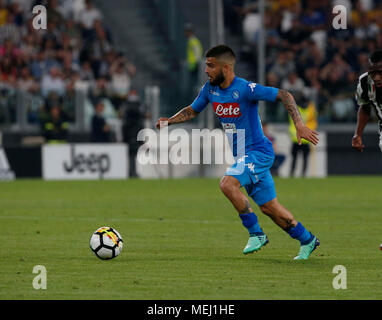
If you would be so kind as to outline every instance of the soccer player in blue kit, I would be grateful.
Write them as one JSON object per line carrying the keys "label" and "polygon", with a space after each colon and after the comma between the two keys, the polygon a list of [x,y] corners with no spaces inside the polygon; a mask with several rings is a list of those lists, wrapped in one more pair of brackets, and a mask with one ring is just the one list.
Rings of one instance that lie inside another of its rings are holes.
{"label": "soccer player in blue kit", "polygon": [[160,117],[155,125],[159,130],[165,126],[184,122],[195,118],[210,102],[227,135],[236,162],[226,172],[220,183],[220,188],[238,212],[243,225],[249,231],[249,240],[243,251],[244,254],[253,253],[269,242],[268,238],[260,226],[256,215],[251,207],[247,198],[239,188],[244,187],[249,195],[259,207],[262,212],[268,216],[294,239],[300,241],[300,250],[294,260],[306,260],[319,244],[319,239],[310,232],[284,207],[277,200],[274,183],[270,170],[274,160],[274,154],[271,142],[264,136],[258,111],[258,100],[273,101],[278,100],[282,102],[292,118],[296,128],[298,141],[305,139],[315,145],[318,143],[318,133],[308,128],[303,122],[293,97],[289,92],[276,88],[263,86],[238,77],[234,74],[235,55],[231,48],[225,45],[218,45],[208,50],[206,54],[206,72],[209,80],[201,89],[198,96],[191,105],[184,108],[170,118]]}

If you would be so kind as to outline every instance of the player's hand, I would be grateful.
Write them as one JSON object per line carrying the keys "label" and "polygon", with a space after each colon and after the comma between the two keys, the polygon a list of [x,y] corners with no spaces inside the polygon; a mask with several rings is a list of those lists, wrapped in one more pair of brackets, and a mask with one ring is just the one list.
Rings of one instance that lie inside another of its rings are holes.
{"label": "player's hand", "polygon": [[310,142],[316,146],[319,141],[318,132],[312,130],[306,126],[305,125],[299,126],[301,127],[296,128],[297,134],[296,132],[298,143],[300,146],[301,144],[301,139],[304,139]]}
{"label": "player's hand", "polygon": [[161,129],[167,126],[168,126],[169,119],[164,117],[162,117],[158,119],[156,123],[156,127],[157,129]]}
{"label": "player's hand", "polygon": [[356,150],[362,152],[363,152],[363,150],[365,146],[363,145],[361,136],[355,135],[354,135],[352,139],[352,147]]}

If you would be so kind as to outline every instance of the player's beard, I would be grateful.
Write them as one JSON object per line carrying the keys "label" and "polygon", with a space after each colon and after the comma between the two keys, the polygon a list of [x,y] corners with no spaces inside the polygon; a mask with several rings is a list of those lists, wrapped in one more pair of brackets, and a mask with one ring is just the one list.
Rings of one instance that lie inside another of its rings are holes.
{"label": "player's beard", "polygon": [[225,77],[222,71],[222,69],[219,74],[217,74],[215,78],[213,79],[215,80],[210,81],[210,84],[213,86],[218,86],[225,81]]}

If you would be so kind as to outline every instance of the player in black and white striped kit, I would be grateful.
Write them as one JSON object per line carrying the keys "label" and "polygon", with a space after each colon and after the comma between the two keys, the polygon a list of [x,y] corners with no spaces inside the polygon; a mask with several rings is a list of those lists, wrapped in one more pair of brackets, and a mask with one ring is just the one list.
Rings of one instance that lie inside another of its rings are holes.
{"label": "player in black and white striped kit", "polygon": [[359,106],[357,117],[356,131],[352,139],[352,147],[357,150],[362,152],[365,147],[362,142],[362,137],[363,131],[369,120],[371,107],[374,107],[377,116],[379,120],[379,131],[380,135],[379,146],[382,152],[382,50],[378,50],[371,54],[369,61],[369,65],[368,72],[360,75],[356,93],[356,99]]}

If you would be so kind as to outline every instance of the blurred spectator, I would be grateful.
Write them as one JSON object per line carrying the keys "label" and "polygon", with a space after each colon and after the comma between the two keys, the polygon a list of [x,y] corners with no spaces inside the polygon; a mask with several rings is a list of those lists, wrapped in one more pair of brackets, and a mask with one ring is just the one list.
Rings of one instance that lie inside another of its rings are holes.
{"label": "blurred spectator", "polygon": [[19,43],[19,42],[21,38],[21,32],[20,27],[16,25],[15,20],[15,16],[11,11],[7,11],[6,18],[6,23],[0,26],[0,43],[1,43],[6,39],[7,39],[11,38],[15,43]]}
{"label": "blurred spectator", "polygon": [[75,2],[79,2],[81,1],[73,0],[66,0],[60,2],[60,7],[59,5],[58,10],[61,15],[65,20],[70,19],[74,16],[74,12],[75,12],[74,6]]}
{"label": "blurred spectator", "polygon": [[281,33],[282,38],[288,41],[288,43],[290,46],[289,48],[296,52],[300,50],[304,41],[308,39],[311,33],[311,32],[304,28],[299,18],[294,18],[292,21],[291,27],[288,31]]}
{"label": "blurred spectator", "polygon": [[136,72],[135,66],[128,62],[128,60],[122,56],[119,56],[113,63],[110,67],[111,80],[110,84],[110,88],[112,96],[112,101],[116,109],[118,110],[122,102],[127,98],[131,85],[131,78]]}
{"label": "blurred spectator", "polygon": [[[265,109],[267,121],[274,121],[281,118],[286,117],[286,112],[284,108],[280,108],[279,106],[279,102],[277,101],[273,101],[275,102],[268,102]],[[266,78],[266,85],[272,87],[280,87],[279,80],[278,76],[272,72],[268,72]]]}
{"label": "blurred spectator", "polygon": [[280,12],[281,19],[280,22],[280,32],[283,33],[288,32],[293,27],[293,23],[297,21],[298,22],[299,22],[298,18],[301,13],[302,8],[303,4],[298,0],[288,0],[284,1],[274,1],[273,4],[273,10]]}
{"label": "blurred spectator", "polygon": [[358,26],[355,27],[354,32],[354,36],[357,38],[364,39],[369,38],[375,38],[379,33],[380,28],[379,28],[378,24],[371,20],[366,12],[360,12],[360,16],[359,17],[360,21]]}
{"label": "blurred spectator", "polygon": [[0,81],[4,87],[9,87],[7,88],[13,87],[16,83],[17,69],[9,55],[8,55],[4,57],[3,57],[0,62]]}
{"label": "blurred spectator", "polygon": [[79,29],[75,23],[75,21],[74,20],[69,18],[69,19],[65,21],[64,31],[69,37],[71,46],[75,46],[81,37],[81,34]]}
{"label": "blurred spectator", "polygon": [[242,12],[245,2],[245,0],[224,0],[224,22],[228,29],[231,33],[237,35],[241,35],[242,33],[242,20],[244,15]]}
{"label": "blurred spectator", "polygon": [[28,67],[27,68],[26,66],[21,69],[19,77],[17,81],[17,87],[21,90],[29,91],[33,86],[34,88],[35,81],[32,76],[30,71]]}
{"label": "blurred spectator", "polygon": [[72,55],[70,51],[66,52],[63,52],[61,61],[62,69],[61,73],[64,80],[67,81],[71,78],[74,72],[75,72],[79,73],[80,69],[80,66],[76,64],[73,60]]}
{"label": "blurred spectator", "polygon": [[93,116],[91,123],[91,134],[90,141],[96,143],[106,143],[111,142],[110,135],[110,128],[105,119],[103,115],[104,107],[104,103],[101,101],[96,104],[95,109],[95,113]]}
{"label": "blurred spectator", "polygon": [[75,122],[76,96],[75,85],[74,81],[70,80],[67,84],[66,87],[65,94],[63,97],[62,104],[62,108],[63,118],[67,121],[72,123]]}
{"label": "blurred spectator", "polygon": [[45,100],[42,96],[40,92],[39,84],[35,81],[34,81],[28,90],[27,101],[27,119],[28,123],[40,125],[40,123],[46,120],[47,116],[45,113]]}
{"label": "blurred spectator", "polygon": [[5,39],[3,43],[0,46],[0,57],[8,56],[12,58],[12,59],[16,58],[22,54],[21,50],[17,47],[15,45],[13,40],[11,39]]}
{"label": "blurred spectator", "polygon": [[[308,160],[310,152],[310,145],[308,141],[304,139],[301,139],[301,145],[299,145],[296,135],[296,131],[295,126],[291,117],[289,115],[289,129],[290,137],[292,141],[292,148],[291,152],[292,156],[292,162],[290,170],[290,176],[293,177],[295,173],[295,168],[298,155],[301,153],[303,157],[303,161],[302,176],[306,176],[307,172],[307,168]],[[312,130],[316,130],[317,126],[317,116],[314,103],[308,101],[301,92],[291,92],[295,98],[304,123]]]}
{"label": "blurred spectator", "polygon": [[79,72],[80,76],[81,79],[88,82],[90,85],[95,79],[94,74],[89,61],[84,61]]}
{"label": "blurred spectator", "polygon": [[85,8],[81,13],[79,18],[81,26],[82,26],[82,32],[83,36],[86,40],[90,40],[93,35],[94,22],[97,20],[101,20],[102,19],[102,15],[100,11],[94,7],[92,1],[90,0],[86,0],[85,3]]}
{"label": "blurred spectator", "polygon": [[355,70],[359,75],[363,73],[363,71],[367,70],[369,63],[368,58],[369,60],[368,54],[365,52],[360,52],[357,58],[358,59],[356,67],[356,70]]}
{"label": "blurred spectator", "polygon": [[98,70],[98,76],[110,76],[110,69],[113,63],[117,58],[117,57],[116,53],[112,50],[104,54],[103,58],[99,65]]}
{"label": "blurred spectator", "polygon": [[61,106],[55,105],[50,108],[48,117],[42,124],[42,134],[45,139],[47,143],[65,143],[67,139],[68,128],[69,126],[67,122],[62,119],[60,107]]}
{"label": "blurred spectator", "polygon": [[267,75],[267,85],[273,87],[279,87],[279,82],[280,82],[279,78],[275,73],[269,72]]}
{"label": "blurred spectator", "polygon": [[45,52],[41,50],[36,55],[31,64],[31,70],[32,74],[35,78],[40,79],[45,75],[43,74],[49,73],[52,67],[58,68],[59,66],[58,62],[52,57],[48,56],[49,55]]}
{"label": "blurred spectator", "polygon": [[301,17],[302,27],[306,30],[313,32],[317,30],[322,29],[326,26],[326,22],[325,13],[319,8],[315,8],[312,1],[310,1],[307,6],[303,8],[303,11]]}
{"label": "blurred spectator", "polygon": [[6,23],[8,14],[8,10],[4,2],[5,2],[4,0],[0,0],[0,26],[2,26]]}
{"label": "blurred spectator", "polygon": [[191,102],[197,93],[199,86],[199,75],[200,63],[203,56],[203,48],[200,41],[196,36],[194,32],[192,24],[187,23],[184,28],[187,41],[186,48],[187,52],[187,65],[188,77],[187,96],[189,96],[189,102]]}
{"label": "blurred spectator", "polygon": [[50,0],[48,1],[47,12],[47,16],[49,17],[49,21],[55,23],[55,25],[59,25],[63,24],[64,19],[60,11],[58,4],[58,0]]}
{"label": "blurred spectator", "polygon": [[106,30],[103,28],[101,24],[96,22],[95,27],[96,33],[96,35],[94,40],[90,49],[91,53],[92,64],[97,76],[101,75],[100,74],[100,70],[101,64],[103,59],[106,54],[112,51],[112,45],[109,39],[108,38]]}
{"label": "blurred spectator", "polygon": [[266,69],[267,71],[277,58],[280,48],[281,44],[281,40],[278,34],[271,34],[267,37],[266,46],[266,55],[265,59],[266,63]]}
{"label": "blurred spectator", "polygon": [[276,61],[271,68],[269,72],[270,72],[274,74],[280,79],[286,78],[288,74],[295,71],[296,69],[295,65],[293,61],[294,60],[288,60],[288,56],[287,52],[283,51],[279,52],[279,53]]}
{"label": "blurred spectator", "polygon": [[304,82],[301,78],[299,78],[296,72],[292,72],[288,74],[287,78],[284,79],[281,84],[281,88],[286,90],[289,91],[296,91],[303,92],[305,87]]}
{"label": "blurred spectator", "polygon": [[13,3],[17,3],[20,7],[20,10],[24,16],[24,17],[30,14],[32,6],[36,1],[34,0],[12,0]]}
{"label": "blurred spectator", "polygon": [[302,43],[300,52],[296,56],[297,60],[296,62],[297,72],[302,76],[304,76],[304,72],[307,68],[316,67],[320,67],[324,62],[324,56],[321,51],[313,40],[309,39]]}
{"label": "blurred spectator", "polygon": [[57,67],[52,67],[50,70],[49,74],[44,75],[41,82],[41,88],[43,96],[46,97],[48,96],[50,92],[55,92],[62,97],[65,92],[65,84],[62,78],[60,71]]}
{"label": "blurred spectator", "polygon": [[107,80],[107,78],[102,76],[102,77],[97,78],[90,89],[90,98],[93,104],[95,104],[101,99],[108,99],[110,92],[109,84]]}
{"label": "blurred spectator", "polygon": [[137,140],[137,136],[139,131],[144,128],[144,120],[147,116],[144,103],[143,105],[140,100],[139,96],[136,90],[132,89],[130,92],[124,107],[121,111],[120,116],[122,119],[123,124],[122,128],[123,134],[123,141],[128,144],[129,148],[130,170],[130,177],[137,177],[136,168],[136,158],[141,142]]}
{"label": "blurred spectator", "polygon": [[20,49],[25,56],[28,57],[32,57],[36,55],[38,51],[38,39],[35,33],[29,33],[23,37],[23,40],[20,46]]}

